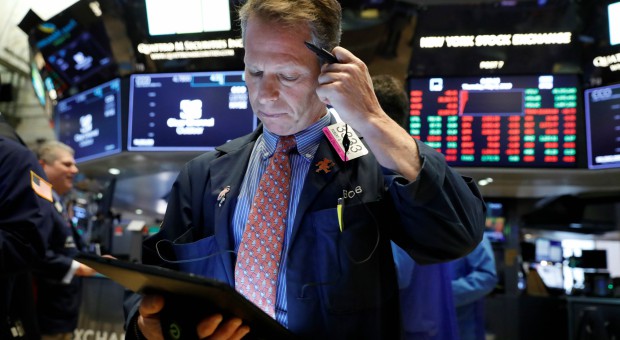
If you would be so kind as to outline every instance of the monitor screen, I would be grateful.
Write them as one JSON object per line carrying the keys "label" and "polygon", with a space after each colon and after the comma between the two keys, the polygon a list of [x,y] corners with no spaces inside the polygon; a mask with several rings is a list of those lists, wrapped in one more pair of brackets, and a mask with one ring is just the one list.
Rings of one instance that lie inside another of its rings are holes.
{"label": "monitor screen", "polygon": [[609,35],[609,45],[616,45],[620,44],[620,2],[616,2],[608,5],[608,13]]}
{"label": "monitor screen", "polygon": [[503,204],[496,202],[486,202],[487,211],[486,209],[485,228],[485,233],[491,242],[501,242],[505,241],[505,237],[504,232],[505,228],[506,220],[504,213]]}
{"label": "monitor screen", "polygon": [[588,166],[591,169],[616,168],[620,168],[620,84],[594,88],[585,90],[585,111]]}
{"label": "monitor screen", "polygon": [[250,106],[243,71],[151,74],[131,75],[130,80],[128,151],[193,151],[210,150],[233,139],[249,133],[254,130],[257,124]]}
{"label": "monitor screen", "polygon": [[150,36],[159,35],[186,34],[208,32],[229,31],[231,27],[229,0],[179,0],[175,1],[145,0],[148,27]]}
{"label": "monitor screen", "polygon": [[77,163],[121,152],[122,148],[121,115],[121,84],[120,79],[116,79],[60,101],[56,107],[56,131],[59,140],[75,149],[75,159]]}
{"label": "monitor screen", "polygon": [[551,240],[543,238],[538,238],[535,242],[535,261],[538,262],[546,261],[548,262],[561,263],[563,260],[563,256],[562,249],[560,241]]}
{"label": "monitor screen", "polygon": [[51,65],[66,79],[72,84],[78,84],[89,78],[102,69],[109,66],[113,63],[112,57],[96,39],[88,32],[83,32],[72,40],[50,53],[47,58]]}
{"label": "monitor screen", "polygon": [[579,103],[579,83],[577,75],[543,75],[537,76],[518,76],[409,78],[408,85],[410,104],[410,134],[444,154],[449,164],[455,166],[485,167],[538,168],[554,167],[573,168],[578,166],[577,156],[580,140]]}

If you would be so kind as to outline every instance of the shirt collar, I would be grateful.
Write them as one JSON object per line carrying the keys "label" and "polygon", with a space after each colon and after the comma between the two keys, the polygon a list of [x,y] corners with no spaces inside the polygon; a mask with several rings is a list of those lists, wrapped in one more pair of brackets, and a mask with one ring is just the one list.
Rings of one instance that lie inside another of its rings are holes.
{"label": "shirt collar", "polygon": [[[319,143],[322,139],[323,135],[323,128],[329,125],[331,116],[329,112],[316,122],[304,130],[295,134],[295,137],[297,145],[297,152],[305,158],[311,161],[317,148]],[[275,151],[279,136],[270,132],[263,126],[261,154],[265,158],[271,157]]]}

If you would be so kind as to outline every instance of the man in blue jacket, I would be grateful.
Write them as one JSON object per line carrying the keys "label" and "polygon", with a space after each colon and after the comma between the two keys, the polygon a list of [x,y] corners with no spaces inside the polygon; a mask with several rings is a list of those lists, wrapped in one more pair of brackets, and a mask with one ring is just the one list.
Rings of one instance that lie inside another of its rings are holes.
{"label": "man in blue jacket", "polygon": [[0,339],[39,339],[33,303],[32,284],[30,272],[38,259],[44,255],[46,238],[51,228],[52,201],[50,184],[45,180],[45,175],[37,162],[35,155],[23,145],[21,140],[10,126],[2,120],[0,115],[0,309]]}
{"label": "man in blue jacket", "polygon": [[72,339],[74,330],[77,326],[81,299],[82,282],[80,277],[92,275],[96,272],[89,267],[74,260],[75,255],[80,251],[84,251],[85,245],[70,220],[70,215],[63,203],[62,196],[68,194],[73,187],[74,176],[79,172],[74,157],[74,150],[65,144],[58,141],[47,141],[38,147],[37,154],[41,165],[53,187],[54,209],[54,223],[48,242],[48,249],[45,256],[37,266],[36,283],[38,295],[37,304],[37,315],[43,340]]}
{"label": "man in blue jacket", "polygon": [[[419,265],[401,248],[393,244],[394,261],[396,265],[400,298],[401,312],[403,323],[404,340],[458,340],[458,329],[451,285],[451,273],[449,263],[443,263],[424,265]],[[409,101],[404,86],[400,80],[390,75],[382,74],[372,76],[373,88],[379,102],[384,112],[405,129],[409,126]]]}
{"label": "man in blue jacket", "polygon": [[[276,272],[277,284],[264,291],[247,294],[248,299],[274,293],[276,298],[262,306],[280,323],[299,336],[314,339],[398,339],[401,335],[398,290],[391,244],[391,239],[420,263],[445,261],[465,255],[480,241],[483,225],[483,203],[475,184],[453,172],[435,150],[416,141],[383,112],[375,97],[366,65],[345,48],[338,47],[341,29],[341,8],[337,0],[248,0],[241,9],[240,17],[245,53],[245,77],[251,106],[262,124],[251,134],[232,141],[189,162],[182,170],[173,186],[160,232],[144,242],[142,261],[218,279],[244,292],[247,281],[239,280],[238,272],[248,233],[258,231],[269,235],[273,230],[250,227],[254,210],[266,201],[274,203],[286,202],[285,233],[264,244],[266,248],[279,247],[279,262],[268,273]],[[143,336],[149,339],[161,339],[160,312],[166,302],[160,297],[148,296],[129,310],[127,336]],[[252,330],[238,318],[224,318],[218,314],[205,317],[196,327],[198,338],[239,339]],[[290,184],[271,186],[272,192],[260,197],[263,173],[290,166],[290,172],[281,180],[290,179]],[[334,54],[339,63],[326,64],[305,46],[303,42],[311,42]],[[325,105],[331,105],[349,125],[337,124]],[[282,144],[289,145],[292,139],[296,145],[287,157],[287,151],[274,155]],[[273,167],[272,159],[290,157],[290,161]],[[251,274],[267,275],[259,262]]]}
{"label": "man in blue jacket", "polygon": [[458,321],[460,340],[485,340],[484,297],[491,292],[497,283],[497,278],[494,255],[491,243],[485,235],[480,244],[468,255],[460,259],[450,262],[452,274],[452,288]]}

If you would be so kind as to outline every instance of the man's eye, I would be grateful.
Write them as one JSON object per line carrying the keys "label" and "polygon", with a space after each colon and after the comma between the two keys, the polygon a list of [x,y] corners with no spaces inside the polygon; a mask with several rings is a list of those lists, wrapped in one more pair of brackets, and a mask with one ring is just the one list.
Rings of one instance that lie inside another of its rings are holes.
{"label": "man's eye", "polygon": [[254,77],[259,77],[264,73],[261,71],[250,71],[249,74]]}
{"label": "man's eye", "polygon": [[296,75],[281,75],[282,79],[286,80],[287,81],[294,81],[298,79],[300,77]]}

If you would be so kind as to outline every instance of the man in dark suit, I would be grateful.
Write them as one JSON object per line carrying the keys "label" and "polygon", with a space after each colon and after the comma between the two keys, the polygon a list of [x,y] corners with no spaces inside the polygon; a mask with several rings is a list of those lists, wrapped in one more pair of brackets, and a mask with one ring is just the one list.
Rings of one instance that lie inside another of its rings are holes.
{"label": "man in dark suit", "polygon": [[85,250],[85,245],[70,220],[70,215],[63,203],[62,197],[70,192],[73,187],[73,180],[78,171],[74,158],[74,151],[69,146],[57,141],[48,141],[38,147],[37,154],[41,165],[53,187],[54,206],[55,208],[53,229],[48,241],[48,250],[44,259],[37,267],[36,283],[37,295],[37,314],[43,340],[57,340],[72,339],[74,329],[77,327],[81,297],[82,283],[80,277],[92,275],[96,272],[89,267],[74,260],[75,255],[80,251]]}
{"label": "man in dark suit", "polygon": [[45,248],[45,240],[51,229],[52,213],[52,200],[51,185],[46,181],[44,172],[40,167],[34,154],[28,150],[11,126],[6,123],[0,114],[0,309],[0,339],[39,339],[39,337],[34,310],[33,293],[31,288],[32,280],[30,271],[39,258],[44,256]]}
{"label": "man in dark suit", "polygon": [[[348,50],[339,46],[342,14],[338,0],[247,0],[239,12],[244,47],[245,75],[248,96],[253,110],[262,123],[253,133],[233,140],[189,162],[182,170],[172,188],[161,230],[143,243],[143,261],[217,279],[234,287],[286,328],[302,337],[312,339],[400,339],[402,334],[397,284],[391,241],[396,243],[420,263],[446,261],[466,254],[480,241],[484,225],[483,203],[475,184],[452,171],[435,150],[413,139],[384,112],[375,97],[366,65]],[[150,296],[133,305],[128,317],[128,337],[141,334],[148,338],[162,338],[161,310],[166,305],[162,298]],[[195,328],[198,338],[239,339],[252,330],[238,318],[228,318],[215,314],[204,317]],[[334,54],[338,62],[328,64],[306,47],[305,42],[311,42]],[[330,105],[349,126],[337,123],[326,105]],[[208,307],[192,308],[191,312],[203,316]],[[255,240],[277,233],[271,240]],[[261,255],[251,256],[254,247]],[[261,214],[263,206],[272,213]]]}

